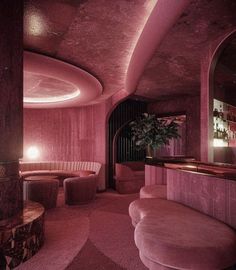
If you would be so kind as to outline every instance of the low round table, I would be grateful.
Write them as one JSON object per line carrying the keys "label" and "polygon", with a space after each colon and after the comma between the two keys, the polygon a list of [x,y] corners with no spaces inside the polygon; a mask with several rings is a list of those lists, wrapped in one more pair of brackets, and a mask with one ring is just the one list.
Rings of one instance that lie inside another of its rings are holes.
{"label": "low round table", "polygon": [[42,204],[45,208],[46,209],[48,209],[56,207],[58,192],[59,184],[59,180],[55,179],[58,176],[48,175],[38,176],[34,175],[36,176],[30,176],[25,178],[23,182],[23,192],[24,200],[29,200],[37,202]]}
{"label": "low round table", "polygon": [[32,175],[34,176],[29,176],[24,178],[24,181],[41,181],[46,180],[57,179],[57,176],[55,175]]}

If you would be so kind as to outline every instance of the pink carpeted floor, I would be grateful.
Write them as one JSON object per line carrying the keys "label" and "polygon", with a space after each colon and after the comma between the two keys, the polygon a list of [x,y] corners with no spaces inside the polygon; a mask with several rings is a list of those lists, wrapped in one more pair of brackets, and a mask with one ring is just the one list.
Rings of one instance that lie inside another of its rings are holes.
{"label": "pink carpeted floor", "polygon": [[138,194],[124,195],[120,195],[112,191],[98,194],[96,200],[89,204],[81,206],[68,206],[64,205],[64,197],[62,188],[59,193],[57,208],[53,209],[47,211],[45,219],[45,243],[42,249],[33,257],[28,261],[16,268],[18,270],[119,270],[123,269],[134,270],[145,270],[147,269],[142,263],[139,258],[138,251],[134,243],[134,229],[128,214],[128,207],[129,203],[138,197]]}

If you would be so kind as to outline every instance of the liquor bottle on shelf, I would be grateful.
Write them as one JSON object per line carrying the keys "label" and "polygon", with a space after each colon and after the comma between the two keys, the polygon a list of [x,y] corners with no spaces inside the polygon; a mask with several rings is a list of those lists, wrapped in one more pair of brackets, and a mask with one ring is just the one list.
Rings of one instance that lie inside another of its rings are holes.
{"label": "liquor bottle on shelf", "polygon": [[219,113],[216,107],[213,112],[213,116],[218,118],[219,117]]}
{"label": "liquor bottle on shelf", "polygon": [[222,135],[223,138],[222,139],[226,141],[228,141],[228,134],[226,129],[224,128]]}
{"label": "liquor bottle on shelf", "polygon": [[214,125],[214,138],[217,139],[218,139],[218,123],[215,122]]}
{"label": "liquor bottle on shelf", "polygon": [[219,119],[220,117],[223,121],[224,117],[223,110],[222,109],[222,105],[220,105],[219,115]]}
{"label": "liquor bottle on shelf", "polygon": [[222,132],[220,128],[217,128],[217,137],[218,139],[222,139]]}

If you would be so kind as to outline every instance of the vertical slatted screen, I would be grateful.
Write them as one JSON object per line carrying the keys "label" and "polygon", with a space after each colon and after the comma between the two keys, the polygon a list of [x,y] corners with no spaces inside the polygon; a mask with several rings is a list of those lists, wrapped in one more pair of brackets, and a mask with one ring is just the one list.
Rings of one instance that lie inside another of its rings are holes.
{"label": "vertical slatted screen", "polygon": [[[137,161],[144,160],[145,156],[145,151],[139,151],[135,150],[133,142],[131,140],[129,130],[128,122],[134,119],[142,113],[147,111],[147,103],[145,102],[129,99],[118,105],[112,113],[109,120],[109,162],[108,166],[109,170],[108,175],[109,179],[108,186],[114,188],[115,188],[115,183],[113,177],[114,173],[113,168],[113,150],[114,152],[113,145],[113,139],[117,132],[119,132],[116,144],[116,156],[115,158],[117,162],[133,161]],[[119,131],[119,130],[126,122],[127,124]]]}

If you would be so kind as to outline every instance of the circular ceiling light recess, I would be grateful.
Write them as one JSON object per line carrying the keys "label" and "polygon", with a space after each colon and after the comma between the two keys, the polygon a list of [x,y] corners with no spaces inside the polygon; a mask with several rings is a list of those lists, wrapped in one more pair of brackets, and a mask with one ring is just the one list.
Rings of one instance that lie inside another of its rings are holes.
{"label": "circular ceiling light recess", "polygon": [[93,76],[87,72],[79,68],[61,61],[48,57],[34,53],[28,52],[24,52],[24,107],[29,108],[47,108],[70,107],[75,107],[85,105],[94,100],[102,94],[102,87],[99,81]]}

